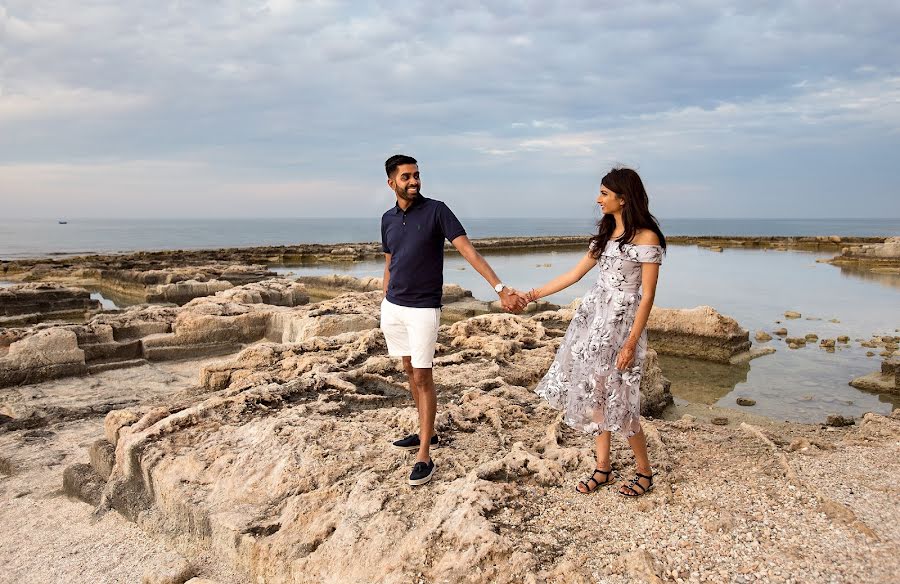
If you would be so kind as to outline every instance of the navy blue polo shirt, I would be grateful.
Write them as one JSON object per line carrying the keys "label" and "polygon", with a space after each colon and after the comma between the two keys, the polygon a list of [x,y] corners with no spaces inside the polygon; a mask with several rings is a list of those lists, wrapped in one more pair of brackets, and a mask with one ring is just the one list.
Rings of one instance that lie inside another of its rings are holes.
{"label": "navy blue polo shirt", "polygon": [[401,306],[423,308],[440,308],[443,282],[444,239],[451,241],[466,233],[461,223],[445,203],[424,197],[420,194],[404,212],[397,204],[382,216],[381,228],[383,252],[391,254],[389,269],[389,286],[386,297],[389,302]]}

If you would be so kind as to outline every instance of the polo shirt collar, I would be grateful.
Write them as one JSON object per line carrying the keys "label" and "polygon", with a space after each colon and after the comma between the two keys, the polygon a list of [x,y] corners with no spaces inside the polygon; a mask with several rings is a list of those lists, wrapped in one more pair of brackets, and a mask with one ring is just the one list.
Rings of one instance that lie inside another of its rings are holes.
{"label": "polo shirt collar", "polygon": [[412,211],[411,210],[415,207],[421,204],[425,199],[423,195],[419,193],[408,208],[405,211],[399,207],[399,203],[395,204],[395,214]]}

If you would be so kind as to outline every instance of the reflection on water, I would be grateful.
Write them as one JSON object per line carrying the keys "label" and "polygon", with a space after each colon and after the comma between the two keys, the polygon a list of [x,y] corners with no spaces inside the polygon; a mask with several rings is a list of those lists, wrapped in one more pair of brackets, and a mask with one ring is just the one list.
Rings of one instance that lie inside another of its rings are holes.
{"label": "reflection on water", "polygon": [[660,365],[665,375],[671,382],[671,391],[674,397],[694,403],[700,403],[708,405],[714,404],[722,398],[732,392],[737,385],[747,381],[750,364],[731,365],[695,360],[679,357],[659,355]]}
{"label": "reflection on water", "polygon": [[884,285],[900,289],[900,273],[880,272],[875,272],[852,265],[838,265],[843,276],[853,277],[871,281]]}

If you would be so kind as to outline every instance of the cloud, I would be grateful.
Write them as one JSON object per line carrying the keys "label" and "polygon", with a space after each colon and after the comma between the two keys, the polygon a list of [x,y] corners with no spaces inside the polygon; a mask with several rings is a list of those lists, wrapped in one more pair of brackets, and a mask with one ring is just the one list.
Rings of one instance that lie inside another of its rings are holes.
{"label": "cloud", "polygon": [[[900,5],[886,1],[867,2],[865,11],[849,3],[792,1],[751,3],[696,0],[674,3],[639,0],[628,4],[554,1],[441,3],[415,0],[399,5],[328,0],[264,0],[215,2],[84,0],[75,11],[65,0],[6,0],[0,12],[0,161],[29,168],[51,164],[106,168],[105,179],[113,183],[150,159],[203,167],[207,179],[193,195],[213,203],[222,185],[309,184],[318,180],[381,188],[379,165],[399,145],[426,161],[431,173],[479,202],[503,184],[520,193],[525,214],[541,215],[538,172],[550,173],[547,180],[589,184],[608,161],[637,161],[660,170],[660,183],[696,184],[677,169],[702,156],[713,184],[738,191],[750,169],[744,159],[783,156],[786,148],[804,148],[835,159],[867,152],[897,162],[898,108]],[[798,161],[794,172],[814,183],[822,165]],[[75,173],[71,191],[94,184],[96,175]],[[503,214],[506,207],[485,202],[484,212]],[[362,200],[357,192],[333,191],[348,201]],[[487,177],[468,174],[472,168],[490,172]],[[897,210],[885,198],[873,202]],[[891,185],[887,174],[878,185]]]}

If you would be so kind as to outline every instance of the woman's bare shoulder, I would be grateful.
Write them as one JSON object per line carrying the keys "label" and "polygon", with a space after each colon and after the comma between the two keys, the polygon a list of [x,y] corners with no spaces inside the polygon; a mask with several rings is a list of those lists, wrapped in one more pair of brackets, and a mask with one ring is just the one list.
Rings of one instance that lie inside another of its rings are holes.
{"label": "woman's bare shoulder", "polygon": [[659,245],[660,241],[659,238],[655,232],[649,229],[641,229],[637,231],[632,239],[632,243],[636,245]]}

